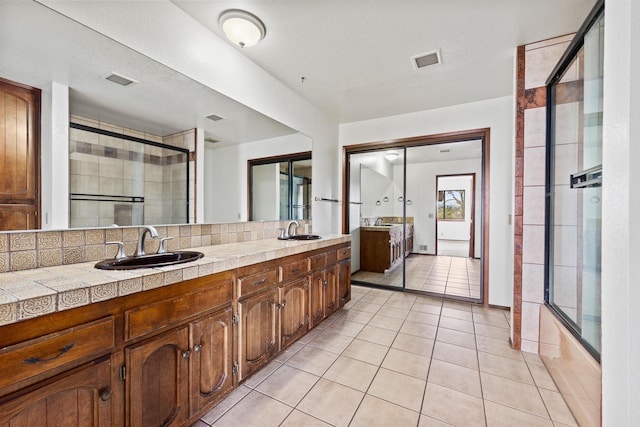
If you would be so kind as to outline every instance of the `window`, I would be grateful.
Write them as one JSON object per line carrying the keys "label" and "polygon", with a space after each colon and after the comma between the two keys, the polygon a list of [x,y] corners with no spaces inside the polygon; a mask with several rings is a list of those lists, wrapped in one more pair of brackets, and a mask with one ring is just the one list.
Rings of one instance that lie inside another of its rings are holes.
{"label": "window", "polygon": [[465,190],[438,190],[438,220],[465,220]]}
{"label": "window", "polygon": [[311,152],[300,153],[275,157],[249,160],[249,207],[248,219],[253,221],[266,220],[306,220],[311,219]]}

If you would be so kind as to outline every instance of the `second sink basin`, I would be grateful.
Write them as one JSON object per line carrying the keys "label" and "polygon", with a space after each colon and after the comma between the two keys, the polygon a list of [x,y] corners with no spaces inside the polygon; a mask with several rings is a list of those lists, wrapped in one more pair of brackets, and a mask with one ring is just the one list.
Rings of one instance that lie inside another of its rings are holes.
{"label": "second sink basin", "polygon": [[316,240],[321,239],[321,236],[317,235],[305,234],[298,234],[300,235],[289,236],[289,240]]}
{"label": "second sink basin", "polygon": [[178,251],[174,252],[159,254],[153,254],[136,257],[128,257],[120,259],[109,259],[101,261],[95,264],[95,268],[106,270],[125,270],[143,268],[150,268],[170,265],[184,263],[196,260],[203,257],[203,253],[195,251]]}

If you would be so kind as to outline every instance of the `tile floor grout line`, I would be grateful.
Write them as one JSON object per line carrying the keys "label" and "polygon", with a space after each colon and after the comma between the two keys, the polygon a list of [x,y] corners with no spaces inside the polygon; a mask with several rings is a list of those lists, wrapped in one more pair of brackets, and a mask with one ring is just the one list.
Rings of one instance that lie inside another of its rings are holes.
{"label": "tile floor grout line", "polygon": [[431,371],[434,353],[438,335],[440,322],[442,317],[442,310],[444,305],[444,301],[441,301],[440,309],[438,317],[438,321],[436,327],[436,334],[434,337],[433,344],[429,358],[429,367],[427,371],[424,390],[423,389],[422,402],[420,408],[418,422],[419,422],[421,417],[422,417],[425,399],[426,397],[426,390],[428,386],[429,382],[429,376]]}

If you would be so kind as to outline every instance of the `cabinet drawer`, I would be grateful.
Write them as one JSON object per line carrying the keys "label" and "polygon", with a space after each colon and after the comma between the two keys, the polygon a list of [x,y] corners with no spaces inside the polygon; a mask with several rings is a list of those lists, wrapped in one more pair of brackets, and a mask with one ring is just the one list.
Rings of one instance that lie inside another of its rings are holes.
{"label": "cabinet drawer", "polygon": [[309,271],[309,259],[304,259],[283,265],[279,267],[280,276],[279,278],[280,282],[286,281],[300,277],[306,275]]}
{"label": "cabinet drawer", "polygon": [[350,258],[351,256],[351,248],[349,247],[345,247],[347,248],[342,248],[337,250],[337,259],[338,261]]}
{"label": "cabinet drawer", "polygon": [[15,345],[0,350],[0,365],[2,369],[2,375],[0,375],[0,389],[12,384],[86,357],[93,355],[108,352],[114,345],[114,317],[108,317]]}
{"label": "cabinet drawer", "polygon": [[125,339],[131,339],[139,337],[164,327],[194,316],[221,305],[230,304],[232,300],[233,284],[231,280],[226,280],[217,283],[213,283],[210,287],[197,292],[173,299],[158,302],[126,311],[124,315],[125,323]]}
{"label": "cabinet drawer", "polygon": [[238,299],[253,293],[267,288],[277,286],[277,270],[273,269],[268,271],[240,278],[238,278]]}
{"label": "cabinet drawer", "polygon": [[336,261],[336,255],[335,251],[324,253],[310,257],[310,267],[312,271],[324,268],[335,263]]}

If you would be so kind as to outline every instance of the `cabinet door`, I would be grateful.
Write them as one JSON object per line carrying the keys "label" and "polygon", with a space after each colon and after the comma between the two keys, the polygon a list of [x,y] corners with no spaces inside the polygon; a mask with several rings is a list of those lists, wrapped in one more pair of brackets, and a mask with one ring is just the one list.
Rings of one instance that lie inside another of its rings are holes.
{"label": "cabinet door", "polygon": [[228,308],[217,313],[194,322],[190,323],[190,346],[192,350],[190,368],[190,403],[191,415],[195,415],[206,406],[220,400],[233,388],[233,379],[232,370],[233,362],[232,307]]}
{"label": "cabinet door", "polygon": [[276,288],[249,298],[238,303],[238,308],[241,319],[239,329],[240,381],[248,377],[274,358],[279,349],[279,331],[277,306],[278,302],[278,289]]}
{"label": "cabinet door", "polygon": [[8,397],[0,407],[0,426],[5,427],[31,426],[54,427],[66,426],[71,427],[104,427],[121,424],[121,420],[116,419],[114,411],[114,401],[111,389],[111,362],[109,358],[104,358],[76,371],[70,375],[64,374],[60,375],[61,379],[55,380],[26,393],[19,393],[15,399]]}
{"label": "cabinet door", "polygon": [[324,284],[325,288],[324,295],[325,313],[323,314],[327,317],[338,309],[339,305],[338,283],[337,276],[337,267],[335,265],[325,270],[325,280]]}
{"label": "cabinet door", "polygon": [[280,322],[281,326],[280,333],[280,337],[281,349],[284,349],[294,342],[307,332],[308,328],[307,320],[309,307],[308,298],[309,293],[308,278],[303,278],[288,284],[280,288]]}
{"label": "cabinet door", "polygon": [[340,261],[337,266],[338,270],[338,283],[339,303],[340,307],[344,306],[351,298],[351,282],[350,267],[351,263],[350,260]]}
{"label": "cabinet door", "polygon": [[309,312],[310,318],[309,329],[315,327],[318,323],[322,321],[325,315],[325,309],[324,298],[326,275],[324,271],[320,271],[313,274],[310,285],[309,298]]}
{"label": "cabinet door", "polygon": [[20,230],[40,228],[38,217],[40,199],[39,192],[40,179],[39,174],[39,164],[40,90],[16,84],[0,79],[0,148],[0,230]]}
{"label": "cabinet door", "polygon": [[127,425],[132,426],[153,427],[173,425],[180,425],[188,418],[188,402],[187,398],[188,384],[188,327],[184,326],[125,349],[127,372],[127,401],[128,419]]}

